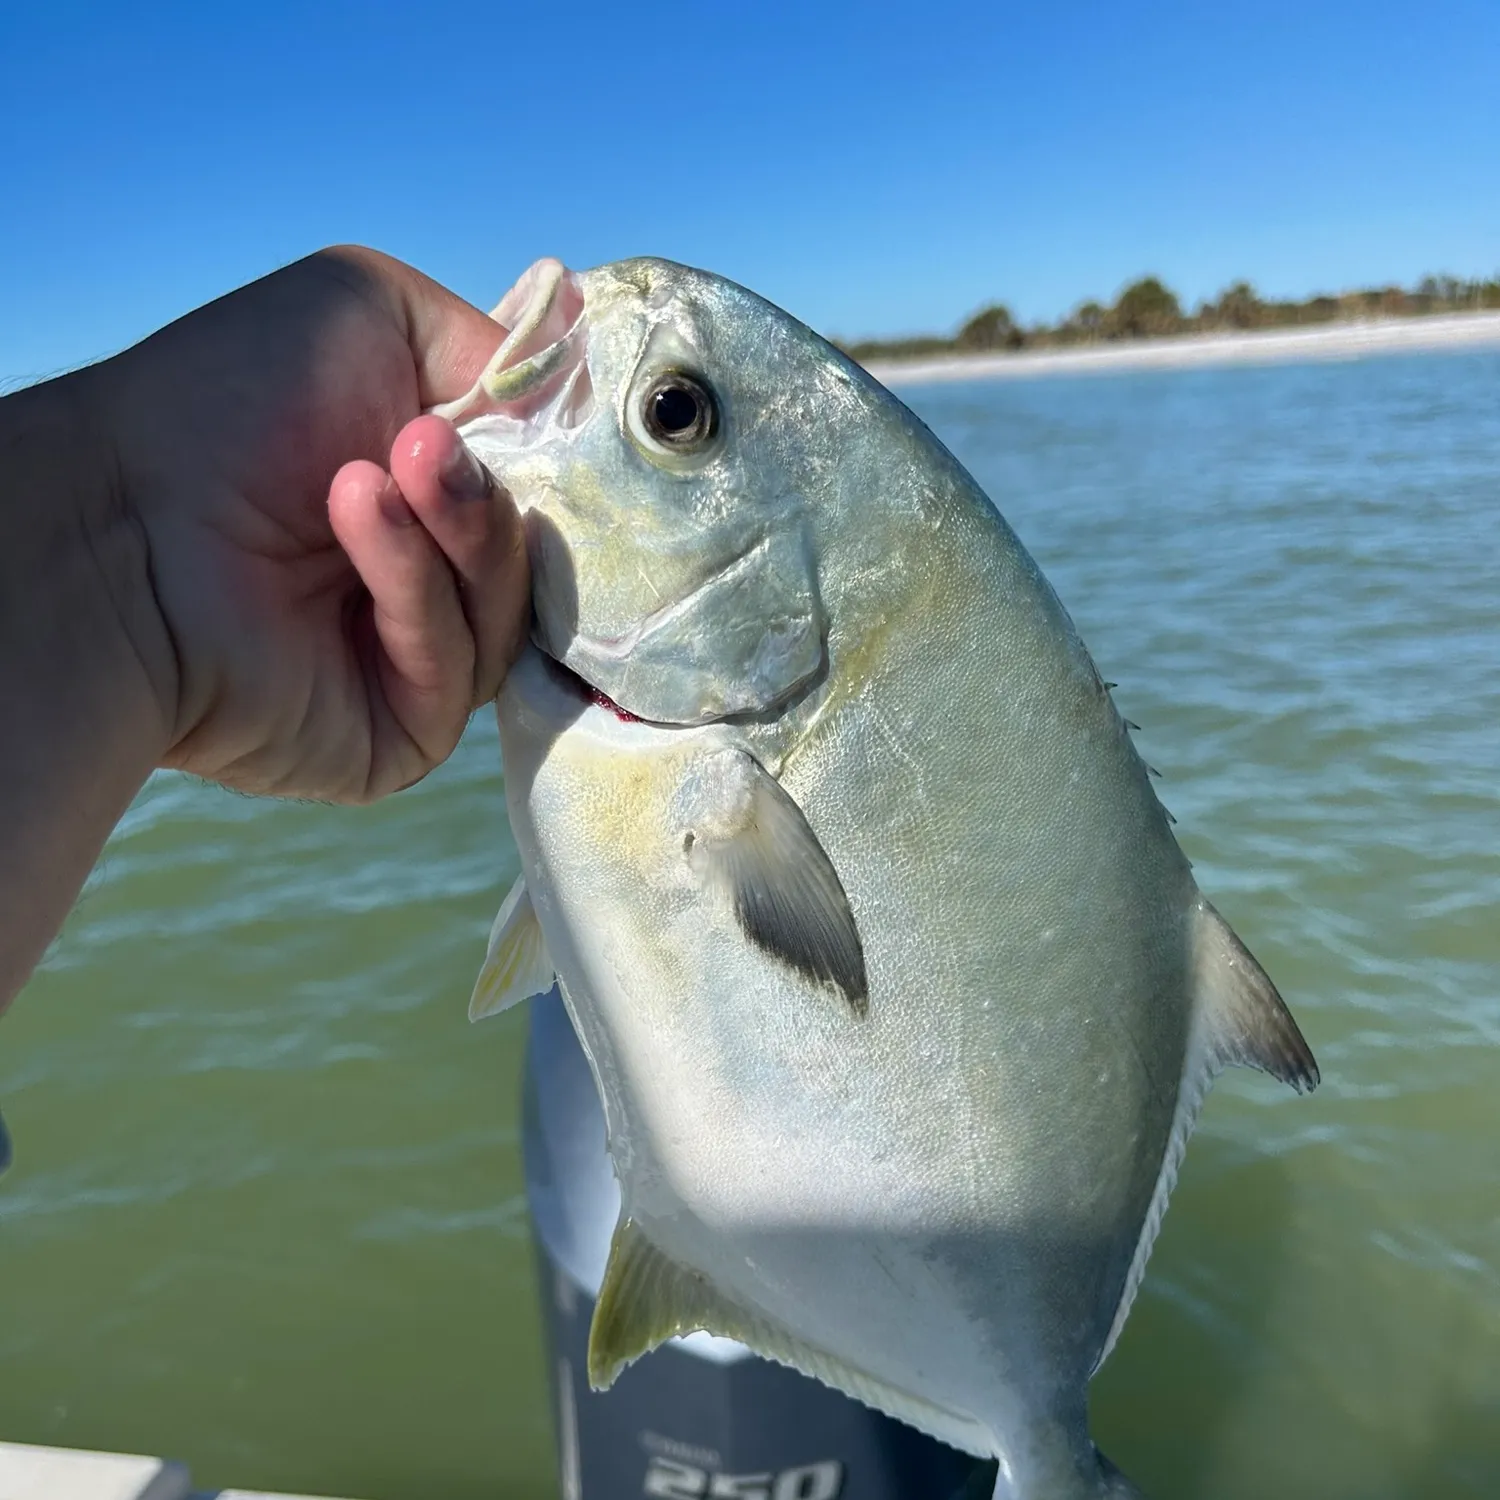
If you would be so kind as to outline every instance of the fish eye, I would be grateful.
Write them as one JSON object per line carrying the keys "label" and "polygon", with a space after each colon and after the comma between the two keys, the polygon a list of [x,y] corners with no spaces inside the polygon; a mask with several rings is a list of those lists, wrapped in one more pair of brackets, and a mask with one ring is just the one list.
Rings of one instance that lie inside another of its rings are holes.
{"label": "fish eye", "polygon": [[640,406],[641,425],[646,436],[658,447],[677,454],[690,454],[705,448],[716,435],[718,424],[717,405],[710,391],[699,381],[681,372],[671,371],[659,375],[646,390]]}

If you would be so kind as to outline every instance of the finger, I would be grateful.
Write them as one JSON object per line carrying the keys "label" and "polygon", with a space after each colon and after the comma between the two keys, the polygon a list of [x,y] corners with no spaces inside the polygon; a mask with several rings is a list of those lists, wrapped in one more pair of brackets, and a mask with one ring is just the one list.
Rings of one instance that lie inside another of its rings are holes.
{"label": "finger", "polygon": [[460,582],[460,600],[474,640],[473,704],[491,700],[521,644],[530,613],[528,568],[522,523],[509,496],[469,452],[450,422],[426,415],[410,422],[398,437],[392,452],[392,474],[424,527],[447,558]]}
{"label": "finger", "polygon": [[[374,463],[359,460],[343,467],[335,477],[329,493],[330,524],[371,596],[379,696],[393,723],[377,724],[372,747],[371,794],[378,795],[415,779],[450,753],[468,720],[473,677],[474,647],[451,567],[428,531],[421,525],[393,477]],[[400,735],[418,750],[421,762],[400,754]]]}
{"label": "finger", "polygon": [[420,407],[425,408],[458,398],[469,390],[505,336],[506,330],[474,306],[409,265],[368,247],[346,245],[319,252],[352,265],[370,280],[405,333],[418,376]]}

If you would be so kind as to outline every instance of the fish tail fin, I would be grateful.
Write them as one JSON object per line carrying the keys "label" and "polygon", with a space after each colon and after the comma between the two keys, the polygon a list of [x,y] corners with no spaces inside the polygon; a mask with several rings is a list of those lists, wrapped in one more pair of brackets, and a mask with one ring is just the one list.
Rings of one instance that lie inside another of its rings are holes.
{"label": "fish tail fin", "polygon": [[1099,1472],[1098,1484],[1092,1493],[1091,1500],[1144,1500],[1143,1493],[1101,1452],[1095,1449]]}
{"label": "fish tail fin", "polygon": [[[1039,1488],[1026,1487],[1018,1488],[1001,1472],[997,1477],[992,1500],[1145,1500],[1143,1493],[1122,1473],[1100,1455],[1101,1463],[1096,1474],[1079,1473],[1075,1482],[1065,1489],[1046,1484]],[[963,1500],[970,1500],[967,1489],[963,1494]],[[982,1500],[976,1492],[974,1500]]]}
{"label": "fish tail fin", "polygon": [[1001,1457],[995,1477],[992,1500],[1145,1500],[1142,1493],[1089,1439],[1082,1421],[1055,1423],[1044,1419],[1028,1427],[1024,1442],[1013,1452]]}

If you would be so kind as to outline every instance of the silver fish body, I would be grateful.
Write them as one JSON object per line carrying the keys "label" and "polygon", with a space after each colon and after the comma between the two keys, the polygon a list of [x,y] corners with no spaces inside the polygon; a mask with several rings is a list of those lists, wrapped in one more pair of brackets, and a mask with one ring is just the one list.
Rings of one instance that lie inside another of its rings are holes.
{"label": "silver fish body", "polygon": [[1134,1494],[1088,1439],[1086,1385],[1124,1323],[1204,1091],[1223,1063],[1250,1062],[1302,1088],[1317,1081],[1313,1058],[1269,981],[1198,891],[1123,722],[1061,604],[1019,541],[961,467],[894,397],[796,321],[730,282],[663,262],[640,260],[572,277],[544,265],[525,295],[563,310],[575,362],[553,367],[518,409],[503,377],[455,408],[469,442],[525,509],[535,574],[537,641],[510,675],[498,707],[510,815],[525,881],[498,920],[474,1009],[483,1014],[558,978],[599,1084],[624,1207],[590,1347],[596,1383],[669,1336],[698,1327],[742,1340],[970,1451],[999,1458],[999,1498]]}

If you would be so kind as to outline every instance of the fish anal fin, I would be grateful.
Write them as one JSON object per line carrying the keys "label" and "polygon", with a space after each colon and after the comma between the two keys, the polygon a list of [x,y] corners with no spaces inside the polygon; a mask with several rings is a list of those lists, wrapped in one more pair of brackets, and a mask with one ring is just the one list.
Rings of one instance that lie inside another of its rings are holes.
{"label": "fish anal fin", "polygon": [[906,1394],[793,1336],[774,1320],[741,1306],[721,1293],[701,1274],[681,1267],[653,1245],[636,1222],[626,1217],[617,1225],[590,1332],[588,1363],[590,1385],[597,1390],[607,1389],[627,1365],[676,1336],[701,1331],[740,1342],[760,1356],[785,1365],[978,1457],[993,1452],[990,1436],[979,1423]]}
{"label": "fish anal fin", "polygon": [[1177,1179],[1186,1148],[1209,1089],[1222,1064],[1205,1039],[1203,1026],[1196,1023],[1190,1035],[1177,1101],[1160,1170],[1108,1335],[1094,1364],[1092,1375],[1106,1362],[1121,1335],[1141,1283]]}
{"label": "fish anal fin", "polygon": [[1321,1081],[1318,1066],[1292,1015],[1264,970],[1212,905],[1200,898],[1193,916],[1193,955],[1196,1001],[1205,1030],[1205,1039],[1220,1064],[1240,1064],[1258,1069],[1302,1092],[1310,1092]]}
{"label": "fish anal fin", "polygon": [[674,1337],[703,1329],[725,1337],[737,1337],[729,1328],[739,1322],[738,1312],[728,1306],[717,1306],[706,1279],[679,1266],[654,1247],[632,1219],[622,1218],[617,1225],[591,1324],[588,1354],[588,1376],[593,1389],[606,1390],[629,1364]]}
{"label": "fish anal fin", "polygon": [[553,985],[554,969],[523,878],[516,881],[497,915],[491,931],[486,957],[469,1002],[469,1020],[477,1021],[501,1012],[518,1002],[544,993]]}

